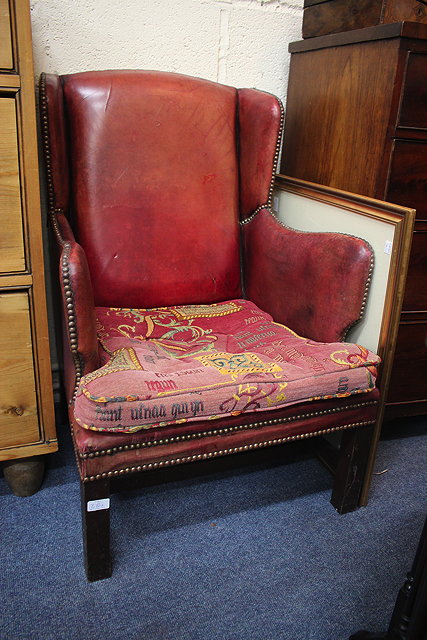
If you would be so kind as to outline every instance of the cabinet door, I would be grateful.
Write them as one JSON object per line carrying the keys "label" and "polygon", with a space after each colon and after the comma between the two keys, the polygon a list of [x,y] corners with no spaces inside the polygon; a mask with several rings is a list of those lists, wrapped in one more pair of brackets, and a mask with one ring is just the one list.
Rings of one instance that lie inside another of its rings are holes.
{"label": "cabinet door", "polygon": [[413,140],[397,139],[395,141],[393,155],[391,164],[388,188],[386,198],[389,202],[415,208],[417,219],[427,220],[427,184],[426,180],[427,170],[427,142],[424,140]]}
{"label": "cabinet door", "polygon": [[8,0],[0,0],[0,69],[8,70],[10,71],[13,67],[13,59],[12,46],[11,29],[10,12]]}
{"label": "cabinet door", "polygon": [[411,403],[425,401],[426,397],[427,346],[427,322],[402,322],[399,329],[397,345],[387,401],[391,403],[409,403],[407,416],[411,414]]}
{"label": "cabinet door", "polygon": [[0,447],[17,446],[35,442],[40,440],[32,345],[30,313],[28,292],[0,293],[0,372],[2,383],[0,387]]}
{"label": "cabinet door", "polygon": [[404,86],[403,87],[401,104],[398,122],[399,127],[406,127],[422,129],[427,129],[426,108],[425,110],[427,95],[427,54],[416,52],[409,52],[406,65]]}
{"label": "cabinet door", "polygon": [[13,98],[0,97],[0,230],[0,273],[20,272],[25,270],[25,259],[23,233],[18,152],[18,145],[16,119],[16,104]]}
{"label": "cabinet door", "polygon": [[420,223],[419,227],[422,225],[426,228],[418,228],[416,225],[413,236],[411,252],[404,298],[403,305],[403,311],[414,311],[427,313],[427,223]]}

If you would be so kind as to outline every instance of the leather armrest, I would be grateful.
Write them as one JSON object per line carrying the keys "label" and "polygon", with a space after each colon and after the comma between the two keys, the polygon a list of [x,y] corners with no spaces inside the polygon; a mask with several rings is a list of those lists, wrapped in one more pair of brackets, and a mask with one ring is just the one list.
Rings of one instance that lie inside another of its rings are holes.
{"label": "leather armrest", "polygon": [[[89,270],[84,250],[75,240],[70,226],[64,215],[60,214],[52,218],[58,242],[61,250],[59,268],[59,278],[62,292],[65,335],[68,339],[69,354],[64,355],[67,392],[70,398],[82,375],[92,371],[100,366],[97,340],[95,307],[92,287]],[[69,372],[73,363],[74,373]],[[64,345],[64,352],[68,346]]]}
{"label": "leather armrest", "polygon": [[366,302],[373,264],[373,250],[365,240],[338,233],[300,232],[287,227],[275,218],[269,210],[263,209],[243,225],[244,277],[246,297],[273,316],[274,320],[287,326],[300,335],[321,342],[342,341],[350,328],[361,318]]}

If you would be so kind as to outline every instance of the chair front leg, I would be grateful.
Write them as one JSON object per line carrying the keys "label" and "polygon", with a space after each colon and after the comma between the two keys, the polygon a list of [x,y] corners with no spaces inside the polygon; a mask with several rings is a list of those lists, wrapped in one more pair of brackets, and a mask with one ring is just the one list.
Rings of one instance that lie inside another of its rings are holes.
{"label": "chair front leg", "polygon": [[81,482],[81,497],[83,536],[84,559],[86,574],[89,581],[95,581],[111,577],[112,569],[110,546],[110,487],[108,478],[93,481],[87,482]]}
{"label": "chair front leg", "polygon": [[338,461],[335,472],[335,476],[331,500],[332,504],[341,515],[354,510],[358,508],[373,436],[374,425],[367,425],[365,426],[343,431]]}

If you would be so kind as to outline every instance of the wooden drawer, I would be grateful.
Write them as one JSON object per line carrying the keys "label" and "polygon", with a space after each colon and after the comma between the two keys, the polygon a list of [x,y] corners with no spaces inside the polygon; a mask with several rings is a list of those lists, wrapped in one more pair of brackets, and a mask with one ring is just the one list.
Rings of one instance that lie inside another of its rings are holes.
{"label": "wooden drawer", "polygon": [[303,16],[303,25],[302,32],[303,38],[307,38],[350,30],[378,24],[380,20],[383,0],[330,0],[318,3],[310,2],[305,2],[305,6]]}
{"label": "wooden drawer", "polygon": [[402,323],[399,329],[397,346],[394,361],[387,401],[388,403],[403,402],[414,402],[426,399],[427,355],[427,319],[426,322]]}
{"label": "wooden drawer", "polygon": [[427,102],[427,54],[411,52],[408,55],[406,69],[405,80],[399,117],[398,126],[402,126],[427,129],[427,112],[426,108]]}
{"label": "wooden drawer", "polygon": [[427,8],[416,0],[305,0],[303,18],[303,38],[307,38],[334,33],[401,21],[427,22]]}
{"label": "wooden drawer", "polygon": [[[427,312],[427,229],[414,232],[405,293],[403,304],[403,311],[423,311]],[[427,369],[426,371],[426,388],[427,386]]]}
{"label": "wooden drawer", "polygon": [[17,446],[36,442],[40,439],[32,344],[30,313],[28,292],[0,293],[0,371],[2,383],[0,389],[0,447]]}
{"label": "wooden drawer", "polygon": [[416,217],[427,221],[427,142],[423,141],[403,140],[395,140],[388,187],[385,199],[391,202],[416,209]]}
{"label": "wooden drawer", "polygon": [[25,259],[22,216],[18,145],[16,118],[16,104],[13,98],[0,97],[0,230],[0,273],[20,272],[25,270]]}
{"label": "wooden drawer", "polygon": [[13,69],[13,62],[12,39],[11,30],[10,9],[8,0],[0,0],[0,69],[9,71]]}

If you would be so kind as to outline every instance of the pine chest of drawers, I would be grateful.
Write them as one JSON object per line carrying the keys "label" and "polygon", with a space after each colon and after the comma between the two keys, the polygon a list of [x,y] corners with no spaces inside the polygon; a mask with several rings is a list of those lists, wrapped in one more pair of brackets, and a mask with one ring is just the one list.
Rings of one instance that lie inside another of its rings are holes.
{"label": "pine chest of drawers", "polygon": [[44,275],[35,110],[35,99],[29,5],[28,0],[0,0],[0,370],[0,460],[20,460],[57,450],[55,428]]}

